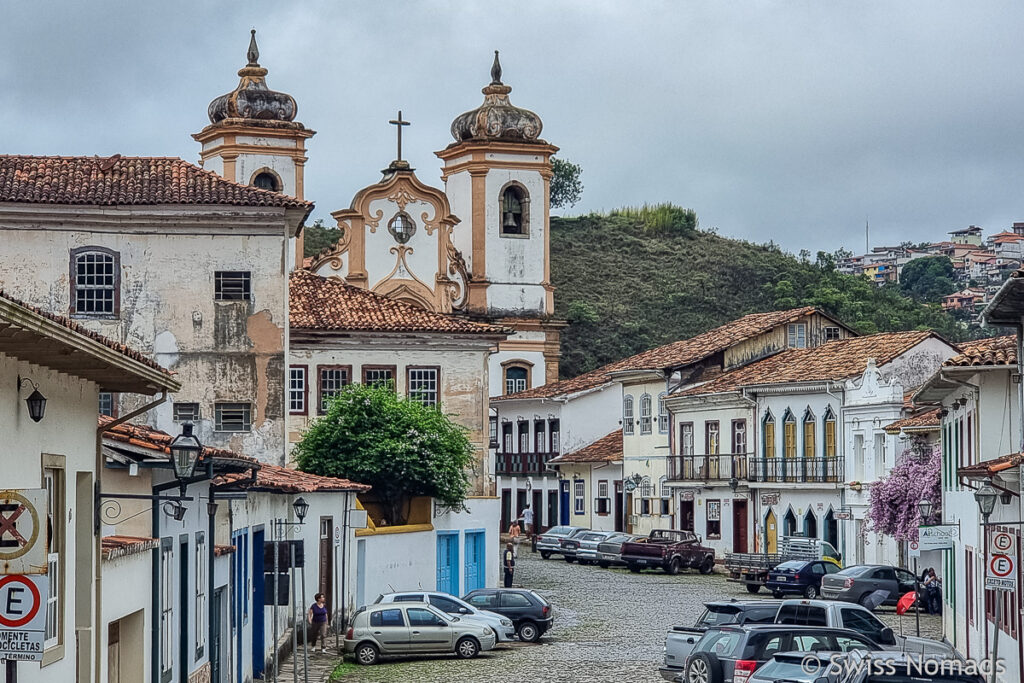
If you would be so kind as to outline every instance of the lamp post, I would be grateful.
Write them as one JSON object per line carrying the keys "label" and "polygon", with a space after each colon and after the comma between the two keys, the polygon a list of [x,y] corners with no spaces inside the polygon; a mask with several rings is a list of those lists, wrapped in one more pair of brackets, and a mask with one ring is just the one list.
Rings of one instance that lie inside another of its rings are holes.
{"label": "lamp post", "polygon": [[[273,610],[274,632],[273,655],[273,681],[277,682],[279,665],[278,652],[279,632],[277,614],[279,598],[280,541],[287,528],[303,526],[310,506],[301,496],[291,503],[298,522],[291,522],[277,517],[271,522],[274,531],[273,550]],[[296,558],[294,546],[289,545],[290,551],[290,567],[292,571],[291,583],[293,607],[292,651],[293,665],[293,681],[297,681],[298,672],[295,662],[297,646],[297,631],[300,621],[296,596],[294,567]],[[304,679],[308,682],[308,656],[306,636],[304,631],[303,643]],[[302,592],[302,603],[305,604],[304,561],[301,573]]]}
{"label": "lamp post", "polygon": [[[914,556],[914,563],[915,590],[917,598],[915,601],[915,615],[916,635],[920,637],[920,626],[919,611],[921,594],[919,576],[918,556]],[[927,499],[921,499],[918,504],[919,516],[919,527],[925,525],[931,516],[933,505],[931,501]]]}
{"label": "lamp post", "polygon": [[[989,519],[995,508],[999,492],[988,483],[987,483],[975,492],[974,496],[983,520],[982,525],[985,563],[987,568],[989,560],[988,531]],[[994,632],[994,640],[992,650],[992,662],[991,683],[996,683],[997,668],[995,665],[998,660],[998,648],[1002,617],[1001,598],[997,598],[995,602],[996,606],[996,612]]]}

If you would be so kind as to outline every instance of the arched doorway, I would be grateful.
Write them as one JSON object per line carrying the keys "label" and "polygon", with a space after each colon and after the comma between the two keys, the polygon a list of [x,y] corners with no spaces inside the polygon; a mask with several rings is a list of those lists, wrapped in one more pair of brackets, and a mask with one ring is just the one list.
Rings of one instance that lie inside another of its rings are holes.
{"label": "arched doorway", "polygon": [[838,522],[835,518],[834,511],[830,508],[824,519],[824,540],[829,543],[838,550]]}
{"label": "arched doorway", "polygon": [[804,535],[809,538],[818,538],[818,526],[816,517],[812,510],[808,510],[804,519],[803,528]]}
{"label": "arched doorway", "polygon": [[765,517],[765,553],[778,553],[778,548],[777,520],[773,510],[770,507]]}
{"label": "arched doorway", "polygon": [[784,517],[783,530],[783,535],[787,537],[795,535],[797,532],[797,521],[792,509],[789,509]]}

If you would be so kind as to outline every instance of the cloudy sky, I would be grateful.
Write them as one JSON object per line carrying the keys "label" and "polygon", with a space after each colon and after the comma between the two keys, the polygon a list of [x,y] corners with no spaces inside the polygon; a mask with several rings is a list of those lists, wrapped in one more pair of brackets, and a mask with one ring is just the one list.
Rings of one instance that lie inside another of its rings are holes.
{"label": "cloudy sky", "polygon": [[543,137],[584,168],[585,195],[572,214],[666,200],[697,210],[702,226],[730,236],[778,243],[788,249],[863,249],[865,219],[870,221],[873,244],[940,239],[948,231],[976,223],[993,233],[1024,217],[1024,52],[1021,48],[1024,4],[1008,2],[803,2],[563,1],[297,2],[103,2],[3,2],[0,29],[0,154],[173,155],[195,162],[199,147],[189,136],[207,124],[207,103],[236,86],[251,28],[256,28],[270,87],[291,93],[299,103],[299,120],[319,133],[310,141],[305,188],[320,217],[348,204],[355,191],[374,181],[394,155],[393,118],[399,107],[414,126],[406,130],[406,156],[428,183],[440,184],[436,151],[450,143],[449,121],[480,103],[494,49],[499,49],[513,104],[535,110],[544,120]]}

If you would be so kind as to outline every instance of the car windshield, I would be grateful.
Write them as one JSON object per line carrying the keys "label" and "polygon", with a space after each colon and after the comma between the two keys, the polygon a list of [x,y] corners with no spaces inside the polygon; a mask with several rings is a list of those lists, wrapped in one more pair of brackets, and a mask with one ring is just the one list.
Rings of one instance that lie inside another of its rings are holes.
{"label": "car windshield", "polygon": [[605,535],[600,533],[589,533],[591,534],[586,534],[581,537],[581,540],[588,541],[600,541],[605,539]]}
{"label": "car windshield", "polygon": [[775,570],[779,571],[788,570],[793,570],[798,571],[804,567],[808,563],[800,561],[786,561],[776,566]]}
{"label": "car windshield", "polygon": [[874,571],[875,568],[870,566],[852,566],[844,569],[836,573],[836,576],[860,576],[869,572]]}
{"label": "car windshield", "polygon": [[712,630],[707,632],[695,646],[694,652],[707,652],[715,654],[720,658],[728,658],[735,657],[741,648],[744,634],[740,631],[732,630],[724,631]]}

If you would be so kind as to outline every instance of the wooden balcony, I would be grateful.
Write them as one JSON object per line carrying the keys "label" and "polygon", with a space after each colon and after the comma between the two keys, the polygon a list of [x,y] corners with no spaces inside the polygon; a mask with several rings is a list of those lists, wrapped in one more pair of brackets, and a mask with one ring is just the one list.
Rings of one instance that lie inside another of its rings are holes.
{"label": "wooden balcony", "polygon": [[749,480],[755,482],[808,483],[842,483],[845,479],[844,458],[840,457],[823,458],[750,458],[748,465]]}
{"label": "wooden balcony", "polygon": [[669,456],[668,463],[668,479],[675,481],[728,481],[734,477],[739,480],[747,480],[748,456],[744,454],[717,454],[715,455],[691,455]]}
{"label": "wooden balcony", "polygon": [[506,453],[498,452],[496,456],[496,474],[506,476],[555,475],[554,471],[548,469],[547,464],[550,460],[558,456],[558,452],[542,452]]}

